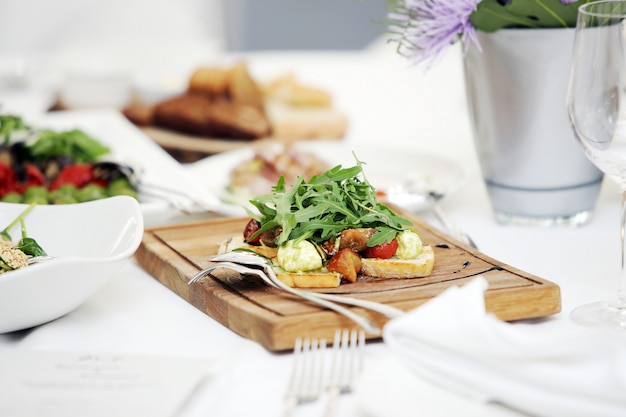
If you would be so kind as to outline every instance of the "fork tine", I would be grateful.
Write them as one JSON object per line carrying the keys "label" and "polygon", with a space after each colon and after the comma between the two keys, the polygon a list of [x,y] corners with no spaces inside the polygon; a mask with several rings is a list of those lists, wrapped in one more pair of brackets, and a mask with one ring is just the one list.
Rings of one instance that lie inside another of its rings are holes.
{"label": "fork tine", "polygon": [[354,384],[362,368],[362,359],[363,347],[365,343],[365,336],[363,331],[352,330],[350,333],[346,328],[344,331],[336,330],[333,345],[333,356],[329,380],[328,393],[328,400],[325,411],[325,416],[330,417],[334,414],[337,400],[340,394],[351,392]]}
{"label": "fork tine", "polygon": [[302,398],[301,396],[303,402],[316,400],[322,392],[323,384],[323,358],[321,355],[325,348],[325,340],[318,341],[317,339],[305,339],[303,354],[309,353],[310,360],[304,362],[304,376],[302,379]]}
{"label": "fork tine", "polygon": [[324,371],[324,364],[323,357],[326,347],[326,342],[323,338],[322,340],[305,338],[307,339],[298,338],[295,343],[294,350],[294,362],[286,393],[285,402],[285,417],[291,416],[295,407],[300,404],[317,400],[323,391]]}
{"label": "fork tine", "polygon": [[202,270],[195,275],[188,281],[188,285],[190,285],[198,281],[207,275],[211,272],[219,267],[218,265],[212,265]]}
{"label": "fork tine", "polygon": [[227,262],[222,262],[218,264],[211,265],[202,270],[195,275],[189,280],[188,284],[192,284],[196,282],[204,277],[216,269],[223,268],[230,269],[235,271],[239,273],[251,273],[258,274],[260,271],[249,268],[244,265],[240,265],[235,263]]}
{"label": "fork tine", "polygon": [[300,338],[296,338],[293,354],[293,360],[292,371],[289,380],[285,398],[285,411],[284,416],[286,417],[291,416],[295,407],[298,403],[296,385],[299,381],[299,375],[301,366],[300,361],[301,350],[303,345],[303,340]]}
{"label": "fork tine", "polygon": [[218,262],[221,261],[226,261],[243,264],[250,266],[259,266],[264,267],[268,266],[268,259],[261,256],[255,253],[243,251],[230,251],[213,256],[210,260]]}
{"label": "fork tine", "polygon": [[209,274],[212,271],[207,268],[207,269],[202,270],[195,275],[188,281],[188,285],[189,285],[193,284],[201,279],[205,276]]}

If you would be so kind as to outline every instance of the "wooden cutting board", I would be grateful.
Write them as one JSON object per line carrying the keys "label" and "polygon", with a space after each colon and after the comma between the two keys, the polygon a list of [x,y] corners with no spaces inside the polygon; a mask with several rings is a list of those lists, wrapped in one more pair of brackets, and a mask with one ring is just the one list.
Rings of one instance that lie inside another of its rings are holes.
{"label": "wooden cutting board", "polygon": [[[207,259],[216,253],[221,242],[232,236],[241,235],[248,218],[219,218],[190,223],[153,228],[145,231],[143,240],[135,256],[139,264],[163,284],[196,307],[240,335],[255,341],[272,351],[291,349],[297,336],[321,337],[331,341],[336,328],[357,328],[352,321],[331,311],[320,308],[253,280],[243,280],[234,273],[222,272],[188,286],[189,279],[203,268],[211,264]],[[342,294],[389,304],[406,311],[413,309],[439,294],[450,286],[462,285],[480,274],[489,282],[485,297],[486,309],[501,319],[508,321],[546,316],[560,311],[560,290],[556,284],[501,263],[453,239],[430,226],[419,218],[406,213],[401,213],[413,221],[424,242],[434,247],[436,258],[433,274],[429,277],[401,280],[379,280],[364,278],[354,283],[343,284],[338,288],[323,291]],[[390,319],[376,313],[356,307],[351,307],[381,327]],[[369,339],[380,336],[368,335]]]}

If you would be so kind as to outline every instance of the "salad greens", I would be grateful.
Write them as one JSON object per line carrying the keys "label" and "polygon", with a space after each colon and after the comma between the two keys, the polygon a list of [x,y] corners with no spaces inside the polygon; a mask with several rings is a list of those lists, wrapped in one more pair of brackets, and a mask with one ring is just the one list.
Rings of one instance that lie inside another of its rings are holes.
{"label": "salad greens", "polygon": [[111,149],[79,129],[61,131],[34,129],[25,124],[20,117],[0,114],[0,201],[13,203],[68,204],[99,199],[122,194],[137,197],[137,187],[132,184],[126,173],[113,162],[99,164],[101,156],[109,154]]}
{"label": "salad greens", "polygon": [[110,149],[91,137],[81,130],[77,129],[62,131],[44,130],[36,131],[26,124],[21,117],[7,114],[0,114],[0,144],[9,144],[14,140],[13,136],[19,136],[19,139],[36,139],[36,141],[27,145],[27,150],[30,158],[39,161],[60,156],[65,156],[69,157],[76,162],[83,163],[94,162],[98,157],[110,152]]}
{"label": "salad greens", "polygon": [[43,256],[48,254],[43,249],[36,241],[35,239],[28,237],[24,220],[25,216],[37,205],[32,204],[9,224],[4,230],[0,231],[0,238],[8,242],[12,242],[12,238],[10,234],[11,229],[19,222],[21,226],[21,238],[16,247],[27,255],[32,257],[37,256]]}
{"label": "salad greens", "polygon": [[30,132],[30,127],[24,123],[21,117],[10,115],[0,115],[0,143],[11,143],[13,134],[18,136],[26,134]]}
{"label": "salad greens", "polygon": [[261,227],[253,236],[257,236],[267,231],[276,230],[280,231],[276,241],[277,246],[283,244],[289,240],[299,240],[306,239],[319,243],[338,236],[341,231],[348,228],[374,228],[378,230],[368,242],[368,246],[374,246],[393,240],[397,233],[412,225],[410,221],[394,213],[386,206],[377,201],[375,189],[364,176],[360,178],[363,163],[357,159],[357,165],[349,168],[343,168],[340,164],[318,176],[314,176],[307,182],[301,175],[288,190],[282,176],[273,189],[273,193],[253,198],[250,202],[258,209],[260,214],[249,213],[254,218],[261,223]]}
{"label": "salad greens", "polygon": [[45,130],[40,133],[36,142],[28,147],[29,152],[34,161],[40,161],[62,155],[69,156],[76,162],[83,163],[87,163],[95,161],[98,157],[106,154],[110,152],[109,148],[103,145],[82,131],[77,129],[60,132],[49,130]]}

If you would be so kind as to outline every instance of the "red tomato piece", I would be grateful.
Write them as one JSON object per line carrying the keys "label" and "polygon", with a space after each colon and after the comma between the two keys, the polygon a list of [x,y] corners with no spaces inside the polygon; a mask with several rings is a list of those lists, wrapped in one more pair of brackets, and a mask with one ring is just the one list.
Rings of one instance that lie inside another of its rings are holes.
{"label": "red tomato piece", "polygon": [[363,252],[364,257],[369,258],[373,258],[388,259],[392,257],[396,252],[398,248],[398,244],[397,239],[394,238],[392,241],[383,243],[378,245],[366,248]]}
{"label": "red tomato piece", "polygon": [[109,184],[107,181],[101,178],[93,178],[93,180],[89,183],[92,184],[98,185],[106,189],[107,187],[108,189]]}
{"label": "red tomato piece", "polygon": [[357,252],[350,248],[343,248],[329,260],[327,267],[328,270],[341,274],[342,278],[350,282],[356,282],[357,276],[361,269],[361,258]]}
{"label": "red tomato piece", "polygon": [[243,234],[244,239],[246,243],[253,245],[259,245],[261,238],[261,234],[253,238],[252,239],[252,235],[259,230],[261,226],[259,222],[254,219],[250,219],[250,220],[245,227]]}
{"label": "red tomato piece", "polygon": [[90,183],[93,179],[93,167],[89,164],[73,164],[65,167],[62,170],[55,179],[50,186],[50,190],[55,190],[64,185],[73,185],[80,188]]}
{"label": "red tomato piece", "polygon": [[6,194],[17,190],[17,175],[13,170],[7,163],[0,161],[0,196],[4,196]]}
{"label": "red tomato piece", "polygon": [[42,185],[45,183],[46,179],[44,175],[36,165],[32,164],[26,164],[26,170],[27,182],[33,184],[38,185]]}

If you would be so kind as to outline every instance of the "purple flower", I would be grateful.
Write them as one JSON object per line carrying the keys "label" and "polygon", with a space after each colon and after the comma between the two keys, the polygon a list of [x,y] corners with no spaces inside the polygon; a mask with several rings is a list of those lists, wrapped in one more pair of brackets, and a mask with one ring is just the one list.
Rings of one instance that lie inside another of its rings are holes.
{"label": "purple flower", "polygon": [[460,39],[466,53],[472,42],[480,49],[475,29],[470,20],[470,16],[476,9],[481,0],[399,0],[395,10],[387,14],[390,21],[389,30],[398,37],[390,39],[398,44],[398,49],[400,53],[410,58],[415,65],[425,61],[435,61],[443,50]]}
{"label": "purple flower", "polygon": [[561,3],[567,5],[575,2],[579,0],[560,0]]}

